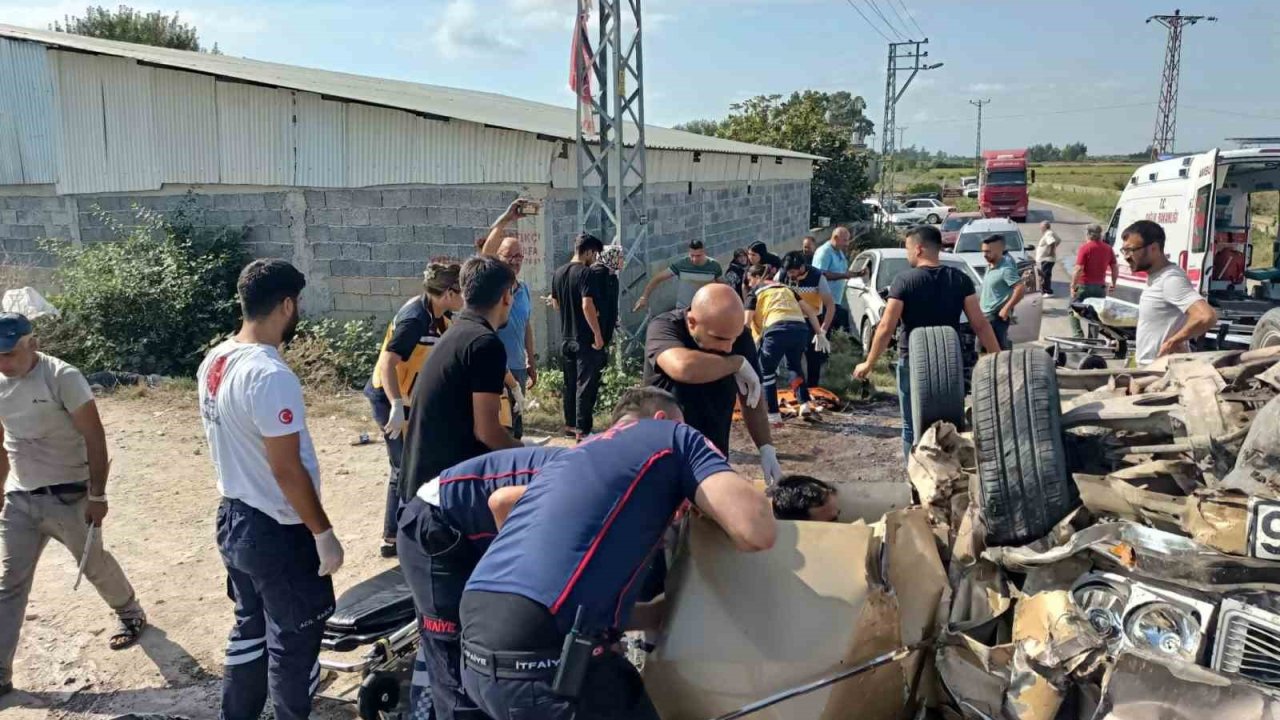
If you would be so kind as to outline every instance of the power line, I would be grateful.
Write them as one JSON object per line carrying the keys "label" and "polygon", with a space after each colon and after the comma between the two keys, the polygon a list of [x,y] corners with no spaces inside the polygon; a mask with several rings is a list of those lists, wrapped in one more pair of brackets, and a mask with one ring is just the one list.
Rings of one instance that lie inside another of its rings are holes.
{"label": "power line", "polygon": [[848,5],[855,10],[870,27],[874,30],[887,42],[892,42],[892,40],[870,21],[870,20],[857,5],[854,4],[853,0],[845,0]]}
{"label": "power line", "polygon": [[907,8],[902,0],[896,0],[906,14],[914,28],[919,32],[921,36],[925,36],[926,34],[916,21],[913,13]]}
{"label": "power line", "polygon": [[[1150,102],[1133,103],[1105,106],[1097,106],[1031,113],[993,116],[987,116],[986,120],[1032,118],[1046,116],[1070,114],[1140,107],[1150,107],[1156,103]],[[916,125],[946,125],[967,124],[968,120],[940,120],[936,121],[916,121]]]}
{"label": "power line", "polygon": [[899,11],[892,0],[886,0],[886,4],[888,5],[895,16],[898,20],[904,30],[910,31],[907,21]]}
{"label": "power line", "polygon": [[879,8],[875,0],[863,0],[868,3],[877,16],[878,16],[888,29],[901,39],[907,39],[907,36],[900,32],[886,17]]}
{"label": "power line", "polygon": [[1272,116],[1234,111],[1230,111],[1204,107],[1194,106],[1181,106],[1188,109],[1205,112],[1223,115],[1265,120],[1280,121],[1280,116]]}

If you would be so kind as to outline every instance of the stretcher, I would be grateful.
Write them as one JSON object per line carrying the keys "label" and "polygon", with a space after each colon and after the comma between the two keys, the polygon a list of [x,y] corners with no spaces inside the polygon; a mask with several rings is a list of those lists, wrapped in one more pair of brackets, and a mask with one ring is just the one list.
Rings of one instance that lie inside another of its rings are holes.
{"label": "stretcher", "polygon": [[[344,592],[337,600],[334,613],[327,621],[323,638],[320,665],[330,676],[319,697],[356,706],[359,717],[365,720],[391,720],[408,716],[409,683],[419,635],[411,592],[398,565],[361,582]],[[368,647],[356,660],[336,657]]]}
{"label": "stretcher", "polygon": [[[1079,370],[1106,369],[1106,359],[1127,360],[1130,348],[1136,343],[1136,327],[1128,322],[1108,322],[1109,315],[1104,310],[1107,302],[1121,306],[1131,306],[1131,304],[1112,299],[1097,298],[1070,302],[1070,311],[1078,317],[1085,334],[1085,338],[1047,337],[1048,350],[1058,367],[1070,366]],[[1131,314],[1136,320],[1136,306],[1132,306]]]}

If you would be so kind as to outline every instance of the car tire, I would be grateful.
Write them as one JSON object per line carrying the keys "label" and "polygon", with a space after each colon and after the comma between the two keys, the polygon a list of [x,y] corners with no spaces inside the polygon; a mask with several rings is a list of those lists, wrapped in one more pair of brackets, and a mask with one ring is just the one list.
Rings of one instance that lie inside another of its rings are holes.
{"label": "car tire", "polygon": [[1256,326],[1250,342],[1250,349],[1258,349],[1280,345],[1280,308],[1275,308],[1266,312],[1259,320]]}
{"label": "car tire", "polygon": [[931,225],[938,224],[942,221],[937,214],[929,214],[926,219],[926,223]]}
{"label": "car tire", "polygon": [[872,324],[869,319],[864,318],[861,325],[859,338],[861,343],[864,357],[869,351],[874,338],[875,325]]}
{"label": "car tire", "polygon": [[1040,350],[1023,347],[982,357],[975,368],[973,382],[973,432],[978,464],[980,507],[986,529],[986,542],[988,546],[1021,545],[1042,537],[1079,505],[1078,491],[1067,469],[1060,413],[1061,403],[1053,359]]}
{"label": "car tire", "polygon": [[917,328],[911,332],[908,342],[910,353],[909,359],[910,409],[914,434],[918,439],[934,422],[947,421],[962,430],[964,422],[965,379],[962,351],[958,334],[953,327],[940,326]]}

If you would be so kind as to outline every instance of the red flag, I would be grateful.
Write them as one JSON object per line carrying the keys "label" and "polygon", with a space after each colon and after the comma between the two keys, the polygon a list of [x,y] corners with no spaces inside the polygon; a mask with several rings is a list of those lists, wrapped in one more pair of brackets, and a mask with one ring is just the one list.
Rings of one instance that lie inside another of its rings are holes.
{"label": "red flag", "polygon": [[575,93],[581,114],[583,131],[587,133],[595,133],[594,115],[591,102],[592,94],[591,76],[593,63],[593,55],[587,34],[590,17],[590,0],[580,0],[578,13],[572,40],[569,86]]}

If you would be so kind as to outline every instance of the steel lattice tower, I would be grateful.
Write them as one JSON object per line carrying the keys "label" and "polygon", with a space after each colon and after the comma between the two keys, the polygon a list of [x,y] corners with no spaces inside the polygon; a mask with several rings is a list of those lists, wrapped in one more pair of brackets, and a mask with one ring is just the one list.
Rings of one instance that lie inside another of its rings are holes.
{"label": "steel lattice tower", "polygon": [[1182,16],[1179,9],[1174,14],[1151,16],[1146,22],[1156,21],[1168,29],[1168,34],[1160,94],[1152,143],[1152,160],[1174,151],[1177,105],[1181,63],[1180,58],[1183,27],[1195,24],[1201,20],[1217,21],[1217,17],[1207,16]]}
{"label": "steel lattice tower", "polygon": [[[598,0],[598,41],[591,43],[585,25],[577,29],[582,47],[593,47],[591,62],[578,67],[580,87],[589,77],[596,85],[589,109],[579,102],[576,142],[577,179],[579,187],[578,228],[597,235],[607,244],[617,244],[624,249],[624,265],[620,275],[620,310],[631,308],[630,295],[647,268],[649,233],[647,207],[641,0]],[[591,112],[597,125],[595,135],[584,131],[584,113]],[[624,342],[629,344],[636,328],[621,327]],[[624,42],[624,27],[632,32]],[[592,0],[581,0],[588,8]]]}

